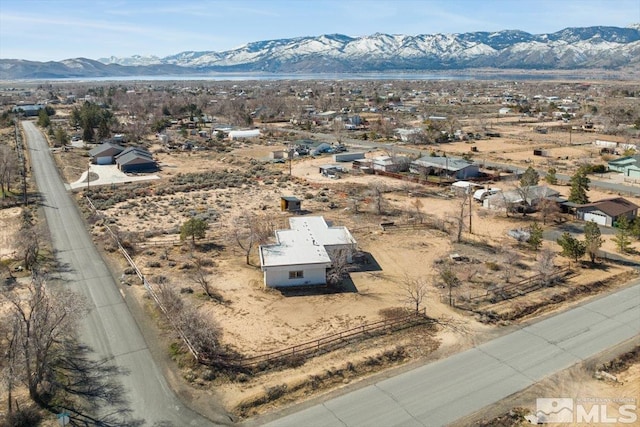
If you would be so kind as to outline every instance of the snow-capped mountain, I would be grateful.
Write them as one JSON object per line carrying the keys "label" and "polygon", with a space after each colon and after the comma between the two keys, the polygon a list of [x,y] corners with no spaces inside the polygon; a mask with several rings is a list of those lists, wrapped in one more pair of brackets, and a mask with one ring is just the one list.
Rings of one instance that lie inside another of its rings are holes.
{"label": "snow-capped mountain", "polygon": [[[486,67],[509,69],[556,69],[619,68],[640,65],[640,25],[635,24],[625,28],[600,26],[583,28],[569,28],[553,33],[535,35],[516,30],[454,34],[395,35],[377,33],[369,36],[353,37],[337,34],[253,42],[232,50],[222,52],[206,51],[187,51],[162,58],[137,55],[126,58],[109,57],[93,61],[82,59],[67,60],[56,63],[30,63],[33,67],[26,67],[26,61],[0,60],[0,78],[25,78],[48,73],[44,69],[51,67],[54,75],[68,69],[71,77],[79,75],[86,66],[87,76],[105,75],[176,74],[216,72],[252,72],[319,73],[447,70]],[[13,66],[6,61],[20,62]]]}

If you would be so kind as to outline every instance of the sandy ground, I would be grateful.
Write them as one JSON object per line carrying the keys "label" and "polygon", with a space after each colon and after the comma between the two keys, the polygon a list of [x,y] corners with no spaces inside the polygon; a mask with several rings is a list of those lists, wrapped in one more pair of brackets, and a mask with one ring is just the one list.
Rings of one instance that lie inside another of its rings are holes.
{"label": "sandy ground", "polygon": [[[139,233],[147,243],[135,255],[136,262],[147,277],[166,275],[177,288],[192,288],[196,292],[184,295],[223,327],[222,341],[249,355],[275,350],[380,319],[382,309],[409,306],[401,286],[405,274],[435,282],[434,262],[460,250],[449,234],[432,228],[402,231],[383,231],[378,224],[390,220],[402,223],[415,216],[415,185],[388,178],[349,174],[337,180],[321,176],[317,166],[333,162],[330,157],[294,161],[291,170],[294,179],[267,183],[263,181],[251,182],[240,187],[211,190],[199,190],[169,195],[157,195],[155,190],[167,185],[167,180],[181,173],[221,170],[241,171],[266,158],[275,146],[238,142],[231,153],[195,152],[156,153],[161,166],[160,179],[144,184],[150,186],[139,197],[118,203],[103,213],[122,230]],[[351,272],[351,289],[358,291],[323,295],[287,296],[277,291],[264,289],[256,253],[252,254],[252,265],[245,265],[243,254],[229,236],[229,228],[236,217],[246,210],[268,218],[279,228],[286,227],[288,214],[279,210],[279,197],[290,194],[300,198],[308,214],[323,215],[337,225],[347,225],[358,242],[359,249],[370,254],[379,270]],[[215,385],[216,392],[230,409],[260,393],[269,385],[294,382],[349,360],[356,361],[399,344],[413,345],[409,337],[397,340],[383,340],[329,354],[308,362],[298,371],[287,370],[259,376],[248,383],[233,381]],[[496,161],[539,162],[532,155],[532,147],[550,149],[553,158],[569,156],[574,163],[594,155],[591,146],[553,146],[555,134],[540,135],[531,133],[532,123],[522,125],[522,135],[506,125],[499,131],[510,134],[504,137],[474,142],[479,155]],[[425,357],[437,346],[454,351],[467,347],[491,332],[492,328],[448,307],[441,299],[441,290],[434,286],[423,305],[430,316],[438,318],[445,316],[464,324],[469,333],[463,334],[444,329],[424,334],[424,345],[415,351],[415,357]],[[466,239],[499,247],[517,246],[506,234],[509,229],[528,225],[536,216],[506,218],[504,213],[485,211],[475,204],[472,212],[473,234],[462,233]],[[186,245],[166,245],[161,242],[178,239],[179,226],[194,213],[210,213],[213,221],[207,235],[218,245],[209,251],[192,250]],[[215,263],[209,278],[226,301],[223,305],[214,303],[203,297],[187,266],[194,256],[211,257]],[[451,196],[447,190],[428,191],[433,194],[422,197],[422,213],[431,221],[440,221],[459,210],[460,200]],[[367,189],[373,180],[390,190],[385,195],[387,213],[382,216],[373,215],[373,200]],[[448,154],[469,152],[471,144],[460,142],[442,146]],[[355,191],[362,195],[361,213],[354,213],[350,198]],[[589,270],[582,270],[579,278],[586,282],[600,278]],[[289,164],[265,165],[288,176]],[[96,237],[102,240],[105,230],[98,222],[92,229]],[[592,200],[612,196],[592,189],[589,195]],[[576,142],[592,140],[593,135],[573,135]],[[604,249],[614,251],[609,235],[605,237]],[[526,263],[531,264],[536,256],[524,253]],[[79,171],[67,181],[83,180]],[[564,196],[568,195],[569,187],[556,187]],[[212,385],[200,382],[197,387],[207,390]],[[144,292],[141,287],[136,290],[142,299]],[[482,263],[496,259],[484,256]],[[561,265],[567,261],[558,258],[556,264]],[[640,199],[630,199],[640,206]]]}
{"label": "sandy ground", "polygon": [[15,231],[19,229],[21,208],[19,207],[13,207],[15,208],[0,209],[0,224],[3,224],[0,228],[0,259],[8,258],[15,254],[16,249],[14,236]]}
{"label": "sandy ground", "polygon": [[[223,246],[210,254],[217,264],[210,278],[225,300],[226,304],[216,304],[206,301],[187,270],[180,269],[194,255],[183,246],[164,248],[145,245],[135,258],[146,276],[167,275],[180,288],[190,287],[196,291],[189,299],[223,326],[223,341],[250,356],[276,350],[381,319],[381,309],[409,306],[401,284],[405,274],[435,282],[437,274],[433,268],[434,262],[460,250],[452,241],[450,235],[434,229],[383,232],[378,223],[388,220],[403,222],[412,216],[414,198],[409,195],[416,188],[401,181],[377,176],[347,175],[337,181],[318,174],[318,165],[331,162],[326,158],[294,161],[291,174],[299,179],[282,184],[259,184],[242,188],[197,191],[160,197],[151,195],[118,204],[104,212],[122,229],[146,231],[173,230],[147,241],[177,239],[177,229],[192,211],[203,212],[213,207],[219,216],[207,235]],[[303,209],[314,215],[323,215],[338,225],[347,225],[357,241],[359,250],[369,253],[380,267],[378,271],[355,272],[350,275],[354,292],[323,295],[289,296],[263,287],[256,254],[252,255],[253,266],[245,265],[243,255],[227,235],[234,217],[246,209],[268,217],[281,227],[285,227],[288,214],[279,211],[280,195],[295,195],[303,200]],[[331,364],[360,359],[398,343],[381,343],[373,348],[360,348],[358,354],[338,352],[307,363],[302,371],[284,371],[261,376],[247,383],[231,382],[215,386],[227,407],[232,408],[251,397],[259,395],[271,384],[300,381]],[[203,162],[193,162],[193,154],[165,154],[163,176],[173,175],[177,172],[211,170],[237,166],[243,156],[261,160],[271,150],[272,146],[245,146],[231,154],[208,154]],[[487,211],[474,204],[473,213],[473,234],[463,233],[466,238],[496,246],[518,246],[506,233],[509,229],[529,224],[535,216],[508,218],[503,213]],[[356,214],[351,209],[348,192],[355,185],[364,193],[372,180],[385,185],[391,191],[385,195],[389,211],[405,211],[380,217],[369,213],[373,210],[372,200],[366,198],[361,208],[364,213]],[[453,318],[465,324],[473,337],[480,337],[492,328],[450,308],[441,301],[441,291],[434,286],[424,304],[429,316]],[[421,197],[425,217],[439,219],[458,211],[461,200],[441,190],[440,195]],[[433,338],[443,346],[463,347],[471,342],[469,337],[442,329]],[[620,272],[618,267],[605,271],[582,270],[579,280],[587,282]],[[589,194],[593,200],[611,195],[593,190]],[[530,265],[535,262],[535,255],[524,252],[524,259]],[[609,237],[605,237],[604,250],[614,250]],[[271,165],[288,174],[288,164]],[[568,187],[555,187],[564,195],[568,195]],[[564,265],[566,260],[558,258],[555,265]],[[169,255],[167,259],[158,259],[161,254]],[[195,256],[208,256],[196,251]],[[329,201],[336,206],[329,208]],[[151,261],[158,262],[151,268]]]}

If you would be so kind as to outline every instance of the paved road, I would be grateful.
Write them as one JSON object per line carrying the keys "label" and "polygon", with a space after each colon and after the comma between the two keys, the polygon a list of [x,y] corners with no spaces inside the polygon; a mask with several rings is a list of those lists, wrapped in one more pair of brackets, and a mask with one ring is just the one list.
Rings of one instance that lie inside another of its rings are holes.
{"label": "paved road", "polygon": [[535,383],[552,374],[631,338],[638,339],[640,332],[640,280],[633,286],[518,330],[472,349],[363,388],[272,422],[266,425],[274,427],[386,426],[442,426],[479,410]]}
{"label": "paved road", "polygon": [[52,159],[48,146],[41,133],[32,122],[23,121],[34,176],[43,200],[43,206],[57,259],[63,267],[60,277],[63,285],[85,296],[90,309],[88,316],[82,321],[80,334],[82,342],[94,349],[97,357],[111,358],[116,365],[127,370],[129,374],[120,378],[128,393],[129,408],[133,411],[130,420],[145,420],[145,425],[180,426],[210,426],[210,422],[187,408],[176,398],[153,359],[145,341],[109,271],[91,240],[74,202],[66,190]]}

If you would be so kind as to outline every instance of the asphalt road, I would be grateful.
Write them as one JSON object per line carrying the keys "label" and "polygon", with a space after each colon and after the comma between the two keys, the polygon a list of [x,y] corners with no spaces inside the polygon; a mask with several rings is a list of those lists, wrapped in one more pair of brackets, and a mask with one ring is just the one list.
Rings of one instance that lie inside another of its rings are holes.
{"label": "asphalt road", "polygon": [[[31,158],[32,171],[42,198],[42,204],[52,239],[56,257],[62,267],[58,274],[62,285],[84,296],[90,309],[88,316],[83,319],[80,330],[80,340],[94,350],[96,358],[108,358],[129,373],[119,378],[127,391],[126,399],[132,412],[128,420],[131,424],[135,420],[144,420],[145,426],[211,426],[211,422],[185,407],[172,392],[157,365],[112,276],[90,238],[74,201],[67,192],[55,166],[47,144],[41,133],[32,122],[22,121]],[[113,408],[104,408],[105,413]]]}
{"label": "asphalt road", "polygon": [[[483,408],[531,385],[554,373],[599,353],[615,345],[633,338],[637,341],[640,331],[640,280],[631,287],[530,325],[469,350],[338,397],[269,423],[269,427],[392,426],[438,426],[445,425]],[[551,395],[538,397],[563,397]]]}

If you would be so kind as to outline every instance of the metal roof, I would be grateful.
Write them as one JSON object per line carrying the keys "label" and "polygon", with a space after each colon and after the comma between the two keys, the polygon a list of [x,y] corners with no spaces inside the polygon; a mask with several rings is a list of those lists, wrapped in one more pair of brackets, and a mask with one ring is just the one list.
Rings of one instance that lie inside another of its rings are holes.
{"label": "metal roof", "polygon": [[355,244],[356,242],[346,227],[331,227],[322,216],[311,216],[309,217],[293,217],[289,218],[291,229],[285,230],[277,230],[275,234],[278,241],[275,245],[260,245],[260,254],[262,267],[270,267],[292,265],[325,264],[329,267],[331,260],[324,246],[345,245]]}

